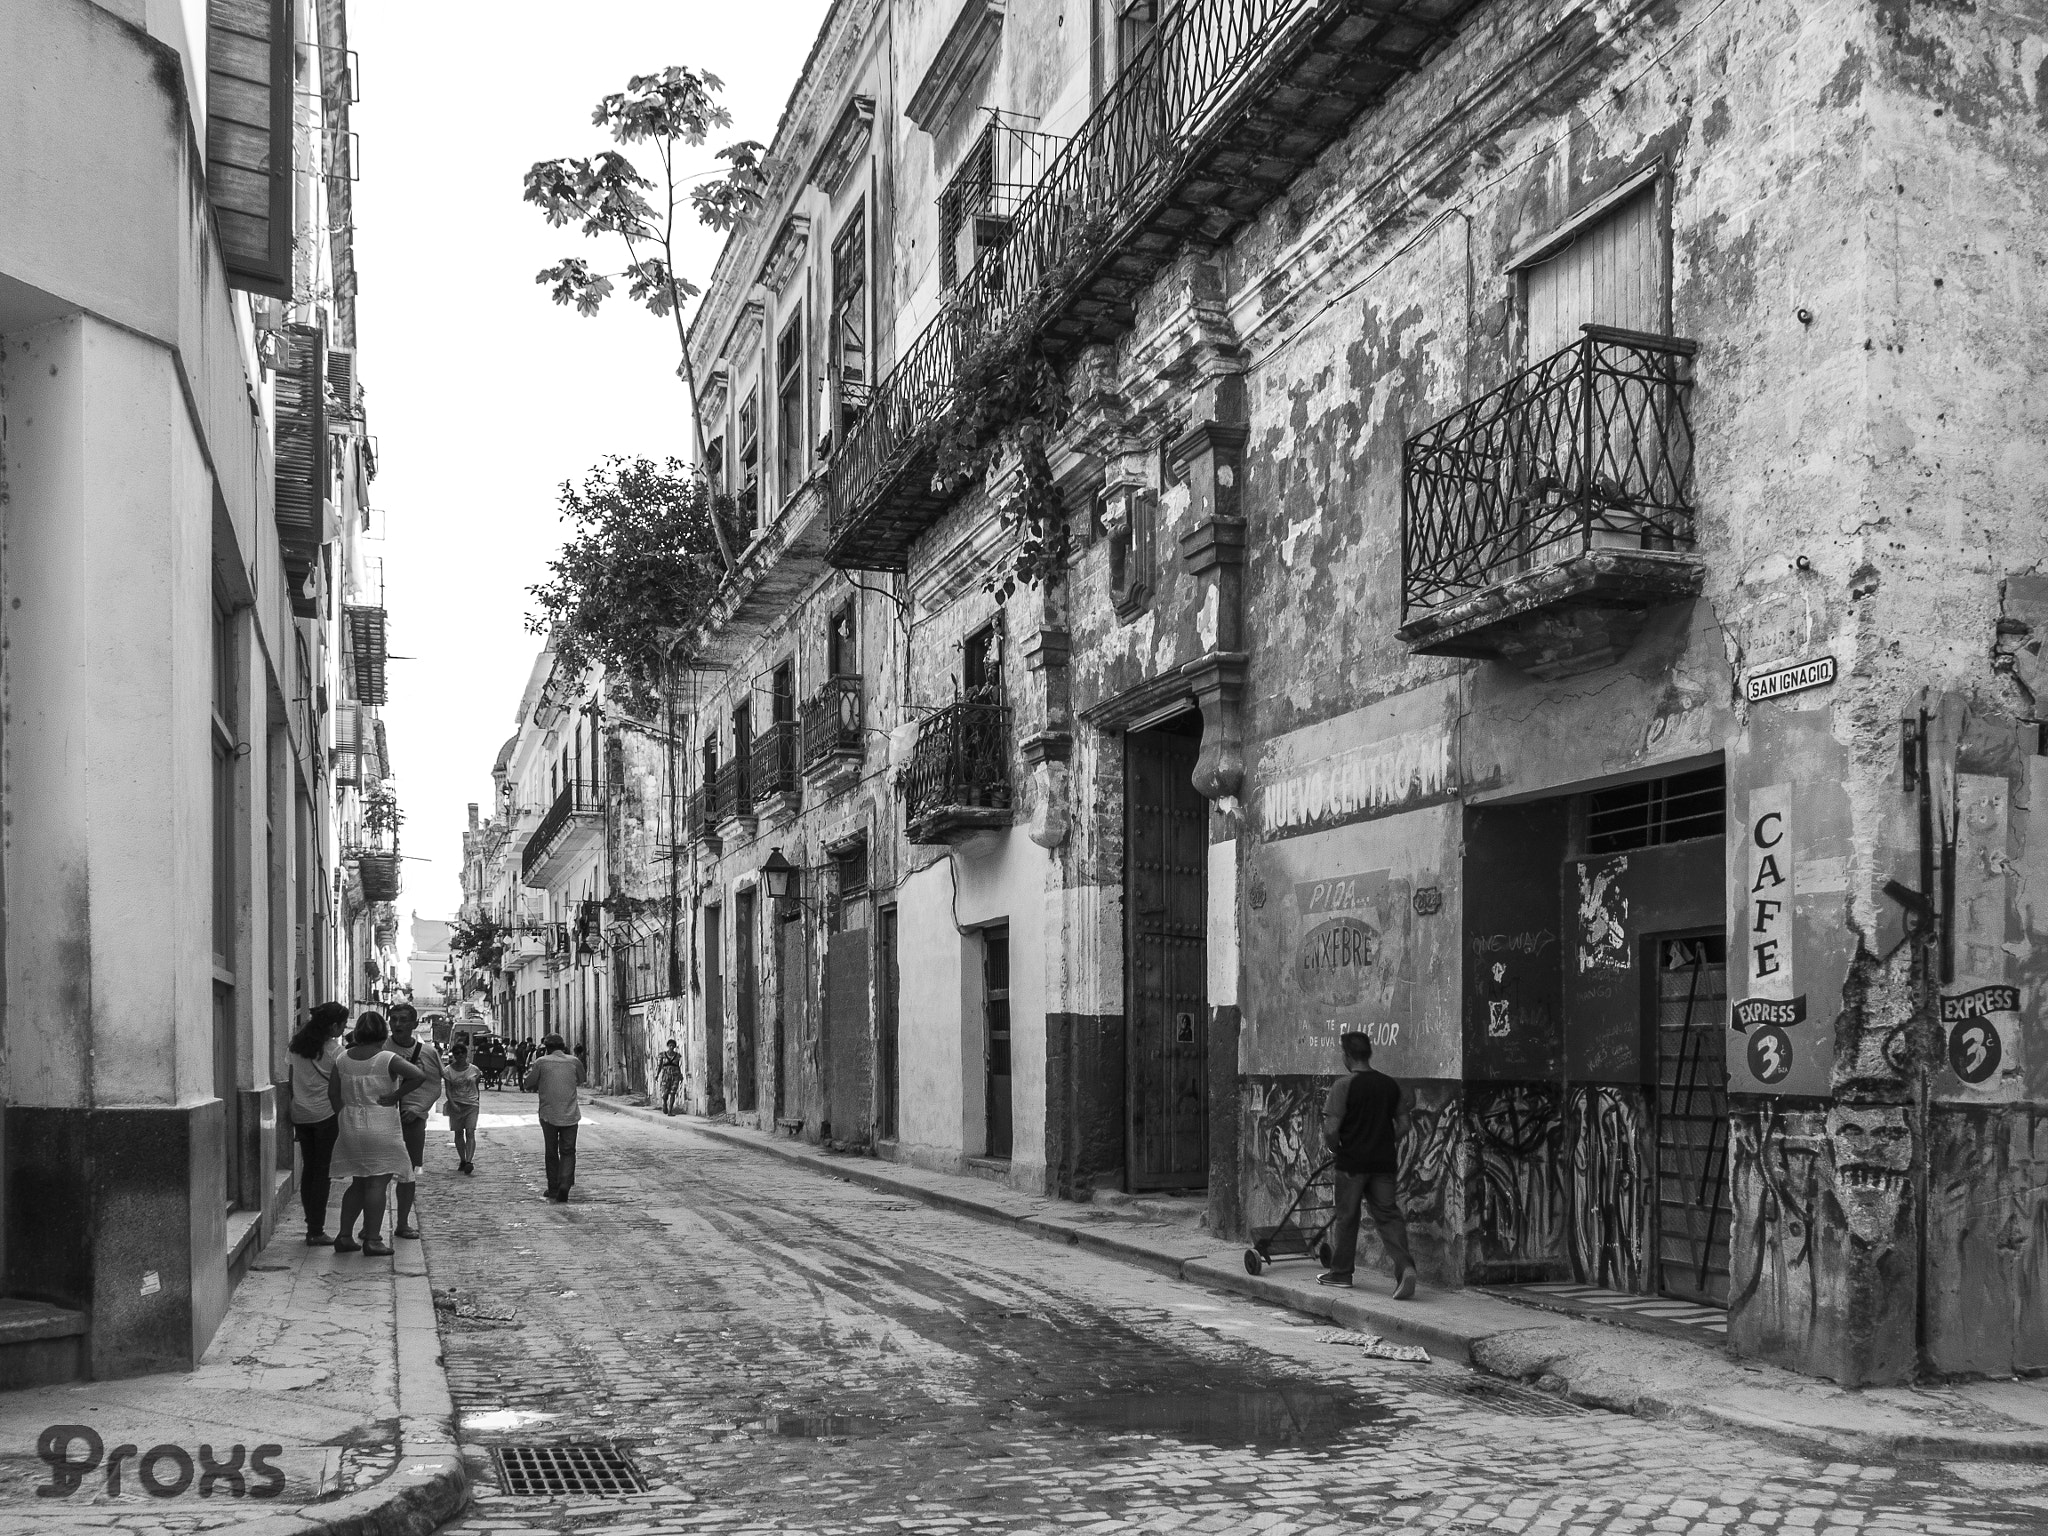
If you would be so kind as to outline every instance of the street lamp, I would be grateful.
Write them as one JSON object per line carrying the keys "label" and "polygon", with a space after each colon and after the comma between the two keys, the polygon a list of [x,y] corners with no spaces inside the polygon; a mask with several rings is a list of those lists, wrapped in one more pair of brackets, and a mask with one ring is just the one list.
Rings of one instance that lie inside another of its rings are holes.
{"label": "street lamp", "polygon": [[780,918],[786,921],[800,916],[800,903],[797,892],[799,869],[785,858],[780,849],[775,847],[759,870],[761,881]]}

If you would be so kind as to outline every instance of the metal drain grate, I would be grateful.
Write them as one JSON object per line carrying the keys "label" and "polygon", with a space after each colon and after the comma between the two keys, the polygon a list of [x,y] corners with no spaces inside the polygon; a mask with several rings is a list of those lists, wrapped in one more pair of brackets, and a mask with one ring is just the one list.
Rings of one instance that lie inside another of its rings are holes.
{"label": "metal drain grate", "polygon": [[646,1484],[627,1456],[609,1445],[591,1444],[505,1445],[491,1448],[504,1493],[514,1497],[605,1496],[618,1497],[646,1491]]}
{"label": "metal drain grate", "polygon": [[1458,1381],[1424,1380],[1410,1377],[1405,1384],[1433,1394],[1466,1402],[1481,1408],[1509,1415],[1528,1418],[1558,1418],[1584,1416],[1594,1410],[1533,1387],[1494,1378],[1476,1377]]}

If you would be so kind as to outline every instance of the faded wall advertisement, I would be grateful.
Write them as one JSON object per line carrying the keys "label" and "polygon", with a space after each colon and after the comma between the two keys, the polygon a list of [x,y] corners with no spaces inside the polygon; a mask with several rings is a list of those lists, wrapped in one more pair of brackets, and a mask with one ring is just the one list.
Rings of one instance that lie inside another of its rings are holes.
{"label": "faded wall advertisement", "polygon": [[1375,1065],[1400,1078],[1453,1077],[1460,1071],[1460,920],[1455,877],[1460,815],[1451,804],[1257,845],[1248,860],[1245,1027],[1240,1068],[1247,1073],[1329,1073],[1339,1068],[1339,1036],[1352,1030],[1367,1033],[1375,1043]]}
{"label": "faded wall advertisement", "polygon": [[1251,778],[1259,835],[1267,840],[1296,836],[1446,799],[1457,792],[1451,717],[1454,695],[1434,687],[1415,690],[1271,739],[1260,746]]}

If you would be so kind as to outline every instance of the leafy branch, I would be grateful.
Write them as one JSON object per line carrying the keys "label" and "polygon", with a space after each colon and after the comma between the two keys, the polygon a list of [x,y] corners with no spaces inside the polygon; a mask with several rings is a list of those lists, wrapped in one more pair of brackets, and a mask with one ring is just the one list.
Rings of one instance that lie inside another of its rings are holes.
{"label": "leafy branch", "polygon": [[[579,257],[567,257],[536,275],[555,301],[593,317],[624,281],[628,299],[674,324],[680,355],[677,374],[695,394],[688,333],[681,311],[702,289],[677,272],[678,213],[686,205],[700,223],[723,232],[759,205],[767,181],[761,143],[742,139],[715,152],[713,169],[692,173],[689,152],[703,147],[713,131],[730,126],[730,111],[716,100],[723,81],[709,72],[674,65],[653,74],[632,76],[625,90],[604,96],[591,117],[620,146],[647,145],[658,164],[659,176],[648,175],[621,150],[535,162],[524,175],[524,200],[538,207],[551,227],[579,226],[586,238],[614,238],[625,246],[626,265],[609,272]],[[701,460],[702,423],[697,428]]]}
{"label": "leafy branch", "polygon": [[714,492],[703,478],[674,457],[659,463],[644,457],[610,456],[586,475],[581,485],[566,481],[561,488],[561,510],[573,533],[549,566],[550,578],[529,589],[535,605],[525,618],[529,632],[548,636],[561,665],[573,675],[600,666],[630,714],[652,719],[668,672],[671,650],[704,618],[722,575],[720,547],[736,535],[739,513],[730,498]]}

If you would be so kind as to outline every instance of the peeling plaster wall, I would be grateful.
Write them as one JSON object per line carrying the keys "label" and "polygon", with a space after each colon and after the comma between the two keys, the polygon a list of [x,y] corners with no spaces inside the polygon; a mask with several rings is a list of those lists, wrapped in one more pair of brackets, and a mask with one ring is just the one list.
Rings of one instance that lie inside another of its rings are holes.
{"label": "peeling plaster wall", "polygon": [[[2033,718],[2027,645],[2048,636],[2048,605],[1999,607],[2009,580],[2034,580],[2048,520],[2048,295],[2040,252],[2048,247],[2048,14],[2036,3],[1993,14],[1907,4],[1597,7],[1560,3],[1483,10],[1214,260],[1185,257],[1137,297],[1138,324],[1107,363],[1076,368],[1081,456],[1156,490],[1157,556],[1148,600],[1118,614],[1107,539],[1079,552],[1067,590],[1074,706],[1083,713],[1153,684],[1215,642],[1215,615],[1177,546],[1191,503],[1159,448],[1215,408],[1213,381],[1241,369],[1246,382],[1246,795],[1224,807],[1225,834],[1242,829],[1246,1006],[1278,962],[1258,914],[1277,741],[1377,709],[1356,745],[1394,751],[1403,699],[1442,696],[1450,757],[1443,793],[1474,804],[1521,799],[1727,760],[1729,924],[1747,923],[1752,795],[1789,785],[1800,869],[1785,945],[1805,1008],[1790,1076],[1761,1080],[1734,1031],[1737,1347],[1846,1380],[1896,1379],[1928,1355],[1943,1368],[1996,1369],[2038,1360],[2039,1321],[2023,1302],[2044,1219],[2033,1177],[2037,1003],[2030,895],[2014,876],[2007,962],[1972,978],[2023,986],[2015,1043],[2029,1060],[1995,1105],[1974,1093],[1918,1130],[1897,1119],[1921,1075],[1939,1071],[1929,1029],[1872,1022],[1932,1013],[1932,985],[1900,971],[1905,924],[1884,883],[1920,884],[1917,805],[1899,786],[1899,719],[1923,707]],[[1702,595],[1657,611],[1618,664],[1548,683],[1500,666],[1414,657],[1401,642],[1402,442],[1524,364],[1516,269],[1551,232],[1643,177],[1669,245],[1661,292],[1673,334],[1699,341],[1694,411]],[[1492,1171],[1468,1148],[1451,1270],[1553,1265],[1573,1216],[1558,1204],[1572,1111],[1555,1104],[1534,1143]],[[1289,1164],[1272,1150],[1304,1060],[1264,1060],[1248,1026],[1242,1144],[1250,1222],[1267,1220]],[[1885,1191],[1897,1129],[1932,1160],[1930,1336],[1914,1338],[1910,1187],[1881,1210],[1832,1190]],[[1076,858],[1101,850],[1088,876],[1113,886],[1120,787],[1083,729],[1075,752]],[[1762,705],[1742,701],[1747,673],[1821,653],[1840,663],[1832,688]],[[2038,858],[2022,812],[2030,770],[2006,762],[2013,865]],[[1453,1052],[1407,1068],[1445,1085],[1474,1067]],[[1753,985],[1738,933],[1730,934],[1733,1000]],[[1962,759],[1946,737],[1929,760],[1945,786]],[[1444,881],[1452,934],[1460,872],[1448,845]],[[1443,977],[1455,1041],[1463,977]],[[1414,811],[1368,798],[1360,823]],[[1458,1136],[1477,1147],[1493,1101]]]}

